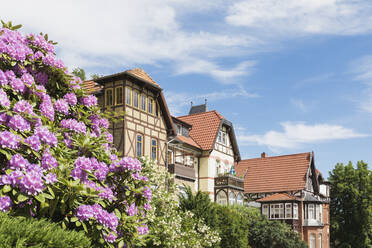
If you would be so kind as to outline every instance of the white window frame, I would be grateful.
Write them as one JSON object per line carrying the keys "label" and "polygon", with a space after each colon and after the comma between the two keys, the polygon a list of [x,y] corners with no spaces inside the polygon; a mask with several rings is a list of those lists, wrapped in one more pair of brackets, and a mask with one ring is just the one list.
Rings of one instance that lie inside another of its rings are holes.
{"label": "white window frame", "polygon": [[314,204],[308,204],[308,210],[307,208],[308,214],[308,218],[309,220],[312,219],[314,220],[315,218],[315,208]]}
{"label": "white window frame", "polygon": [[262,207],[262,215],[266,217],[267,218],[269,218],[269,204],[263,204]]}
{"label": "white window frame", "polygon": [[227,194],[222,190],[220,190],[217,195],[216,198],[216,200],[217,204],[223,205],[227,205]]}
{"label": "white window frame", "polygon": [[284,219],[284,205],[283,203],[280,203],[276,204],[270,204],[270,219]]}
{"label": "white window frame", "polygon": [[310,234],[309,243],[309,248],[316,248],[316,235],[313,233]]}
{"label": "white window frame", "polygon": [[297,203],[293,203],[293,219],[298,219],[298,204]]}
{"label": "white window frame", "polygon": [[285,219],[292,219],[293,215],[292,214],[292,203],[285,203]]}
{"label": "white window frame", "polygon": [[229,205],[235,205],[236,203],[236,197],[234,193],[232,192],[230,192],[229,195]]}

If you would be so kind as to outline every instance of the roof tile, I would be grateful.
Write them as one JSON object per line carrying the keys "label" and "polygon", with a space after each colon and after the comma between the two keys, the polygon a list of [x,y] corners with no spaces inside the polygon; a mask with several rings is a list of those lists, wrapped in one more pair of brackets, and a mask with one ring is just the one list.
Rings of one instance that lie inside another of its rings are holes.
{"label": "roof tile", "polygon": [[83,84],[83,89],[85,89],[85,91],[89,94],[95,93],[100,91],[100,90],[104,87],[91,80],[89,81],[84,81]]}
{"label": "roof tile", "polygon": [[189,115],[178,117],[177,118],[181,120],[191,124],[192,128],[190,132],[190,135],[195,142],[200,145],[203,150],[209,150],[213,148],[214,142],[218,131],[220,126],[221,120],[224,118],[216,110],[200,113]]}
{"label": "roof tile", "polygon": [[256,201],[259,202],[264,202],[279,201],[283,201],[296,200],[296,197],[290,195],[285,193],[275,193],[277,194],[270,195],[266,197],[262,198]]}
{"label": "roof tile", "polygon": [[152,84],[157,85],[155,86],[160,87],[145,71],[141,68],[137,68],[133,69],[127,70],[125,72],[141,79]]}
{"label": "roof tile", "polygon": [[245,180],[244,185],[244,189],[246,193],[283,192],[288,191],[301,190],[305,188],[306,180],[306,174],[309,166],[311,153],[304,153],[269,157],[241,160],[237,165],[235,169],[238,176],[244,176]]}

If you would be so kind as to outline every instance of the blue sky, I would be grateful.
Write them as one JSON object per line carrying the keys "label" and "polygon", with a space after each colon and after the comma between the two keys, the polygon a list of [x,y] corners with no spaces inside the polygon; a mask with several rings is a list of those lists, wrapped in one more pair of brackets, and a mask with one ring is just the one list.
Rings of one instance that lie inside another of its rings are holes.
{"label": "blue sky", "polygon": [[136,67],[143,67],[164,90],[167,101],[173,115],[182,115],[188,112],[191,101],[199,105],[207,97],[209,110],[216,109],[234,124],[243,159],[257,157],[264,151],[271,155],[277,155],[311,151],[315,152],[316,165],[326,176],[336,163],[363,160],[372,164],[372,15],[372,2],[360,0],[266,0],[223,0],[198,1],[184,0],[94,1],[49,1],[47,6],[44,1],[18,1],[16,6],[10,1],[3,3],[0,12],[1,19],[24,25],[22,32],[48,33],[50,38],[58,42],[57,54],[70,68],[83,67],[89,74],[96,73],[105,75]]}

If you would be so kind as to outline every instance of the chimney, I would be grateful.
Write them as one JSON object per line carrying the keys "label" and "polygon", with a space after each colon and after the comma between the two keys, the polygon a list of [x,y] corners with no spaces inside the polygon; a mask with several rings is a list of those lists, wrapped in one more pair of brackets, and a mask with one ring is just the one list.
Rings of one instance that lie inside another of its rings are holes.
{"label": "chimney", "polygon": [[193,102],[191,100],[191,107],[193,107]]}
{"label": "chimney", "polygon": [[261,158],[266,158],[267,156],[268,155],[264,152],[261,153]]}

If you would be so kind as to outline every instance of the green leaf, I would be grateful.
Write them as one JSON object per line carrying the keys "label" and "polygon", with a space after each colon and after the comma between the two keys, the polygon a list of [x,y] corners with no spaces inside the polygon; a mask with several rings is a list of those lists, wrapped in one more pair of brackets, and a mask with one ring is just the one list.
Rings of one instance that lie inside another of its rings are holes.
{"label": "green leaf", "polygon": [[55,197],[47,193],[43,193],[43,196],[47,199],[54,199]]}
{"label": "green leaf", "polygon": [[19,202],[23,202],[29,199],[29,197],[25,195],[21,194],[19,194],[17,198],[18,203]]}
{"label": "green leaf", "polygon": [[5,150],[1,149],[0,148],[0,152],[6,156],[7,160],[10,160],[12,156],[10,153]]}
{"label": "green leaf", "polygon": [[13,189],[8,185],[4,185],[3,189],[3,193],[6,193],[11,191]]}
{"label": "green leaf", "polygon": [[71,217],[70,221],[73,222],[79,221],[78,220],[78,218],[76,217]]}
{"label": "green leaf", "polygon": [[45,198],[43,194],[38,194],[40,195],[36,195],[35,198],[36,199],[40,202],[42,203],[45,202]]}

